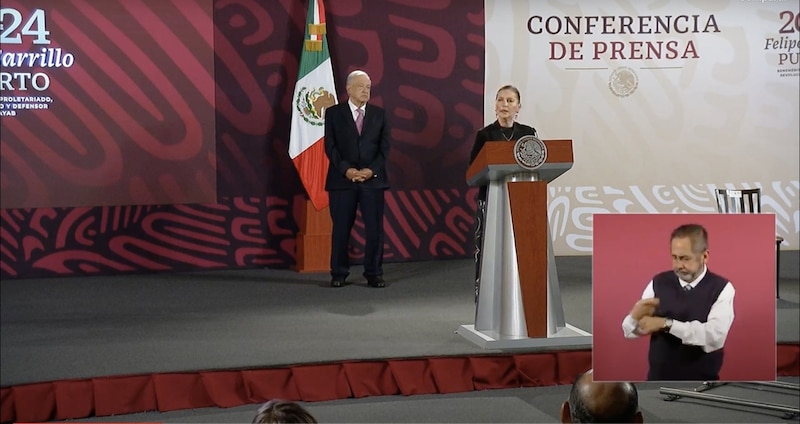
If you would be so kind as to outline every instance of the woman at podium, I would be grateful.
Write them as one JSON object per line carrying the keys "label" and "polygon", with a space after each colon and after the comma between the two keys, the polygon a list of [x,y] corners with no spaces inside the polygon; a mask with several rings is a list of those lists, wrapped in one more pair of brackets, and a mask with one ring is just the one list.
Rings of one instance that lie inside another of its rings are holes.
{"label": "woman at podium", "polygon": [[[492,123],[482,128],[477,132],[470,156],[468,166],[473,162],[487,141],[502,141],[515,142],[520,138],[527,135],[538,136],[535,128],[515,121],[521,107],[521,97],[518,89],[512,85],[505,85],[498,89],[495,99],[495,111],[497,119]],[[475,220],[476,224],[475,235],[475,249],[476,271],[475,281],[476,303],[478,298],[480,279],[480,264],[486,207],[487,186],[479,187]]]}

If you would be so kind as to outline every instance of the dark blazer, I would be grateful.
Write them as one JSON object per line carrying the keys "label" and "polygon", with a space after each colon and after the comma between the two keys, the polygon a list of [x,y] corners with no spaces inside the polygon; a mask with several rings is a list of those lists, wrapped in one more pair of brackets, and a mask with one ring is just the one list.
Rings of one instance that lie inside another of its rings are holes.
{"label": "dark blazer", "polygon": [[[468,163],[468,167],[472,164],[487,141],[501,141],[505,139],[499,122],[496,119],[493,123],[481,129],[477,132]],[[538,136],[535,128],[514,121],[512,136],[506,141],[515,142],[523,136],[529,135]],[[487,200],[487,187],[484,185],[479,187],[478,200]]]}
{"label": "dark blazer", "polygon": [[[362,135],[358,134],[349,103],[345,101],[328,108],[325,113],[325,135],[324,142],[326,154],[329,160],[329,166],[325,187],[326,191],[354,189],[359,188],[384,189],[389,188],[389,180],[386,171],[386,166],[390,145],[390,132],[384,108],[366,103]],[[362,183],[353,183],[345,175],[348,168],[369,168],[374,172],[374,177]]]}
{"label": "dark blazer", "polygon": [[[468,166],[471,165],[487,141],[500,141],[504,140],[500,125],[497,120],[491,124],[479,130],[476,135],[470,155]],[[530,135],[537,136],[537,131],[533,127],[516,122],[513,122],[513,133],[509,141],[515,142],[523,136]]]}

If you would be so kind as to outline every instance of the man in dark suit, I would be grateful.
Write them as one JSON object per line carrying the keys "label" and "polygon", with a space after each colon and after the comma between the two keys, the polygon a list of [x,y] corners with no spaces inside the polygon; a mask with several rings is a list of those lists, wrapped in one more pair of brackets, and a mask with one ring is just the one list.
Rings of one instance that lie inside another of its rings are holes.
{"label": "man in dark suit", "polygon": [[349,255],[348,250],[351,232],[358,211],[360,209],[365,228],[364,276],[369,286],[380,288],[385,287],[382,268],[384,235],[383,228],[384,206],[384,191],[389,188],[386,166],[390,146],[389,129],[384,109],[367,103],[370,97],[371,81],[367,73],[356,69],[348,75],[346,85],[349,101],[330,107],[325,113],[325,151],[330,162],[325,187],[329,194],[332,223],[331,274],[331,287],[342,287],[349,273]]}

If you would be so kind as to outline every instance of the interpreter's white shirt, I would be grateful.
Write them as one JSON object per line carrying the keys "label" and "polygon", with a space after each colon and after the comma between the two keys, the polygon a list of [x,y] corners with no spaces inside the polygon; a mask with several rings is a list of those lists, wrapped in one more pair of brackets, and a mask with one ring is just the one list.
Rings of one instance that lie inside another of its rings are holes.
{"label": "interpreter's white shirt", "polygon": [[[734,318],[734,305],[735,290],[731,282],[727,283],[711,308],[706,322],[700,322],[696,320],[689,322],[683,322],[674,319],[669,333],[681,339],[683,344],[699,346],[706,352],[712,352],[723,347]],[[634,338],[644,335],[638,332],[638,322],[629,313],[622,322],[622,328],[626,338]],[[688,283],[678,278],[682,288],[690,284],[694,288],[705,276],[708,268],[704,266],[703,272],[694,280]],[[642,293],[642,299],[655,297],[652,279]]]}

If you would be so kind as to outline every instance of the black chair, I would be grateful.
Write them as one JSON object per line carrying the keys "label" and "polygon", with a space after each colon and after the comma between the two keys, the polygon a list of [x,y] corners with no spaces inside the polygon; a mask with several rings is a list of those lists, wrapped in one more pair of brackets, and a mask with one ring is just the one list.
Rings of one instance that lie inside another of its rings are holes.
{"label": "black chair", "polygon": [[[761,188],[753,189],[717,189],[716,194],[717,208],[720,213],[761,213]],[[784,240],[783,236],[775,235],[776,247],[776,298],[780,298],[779,292],[780,248]]]}

